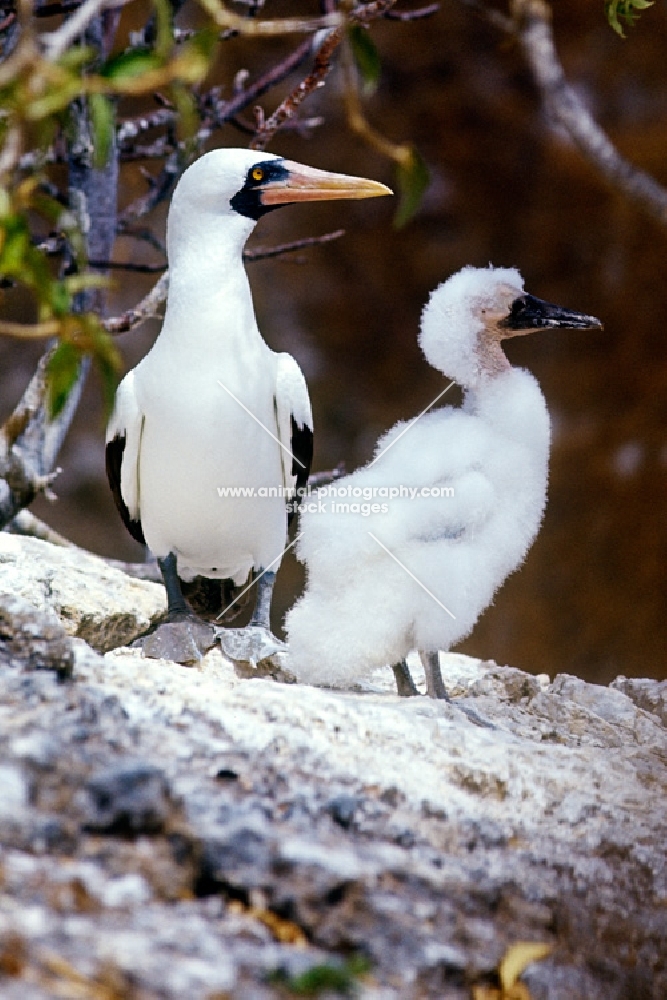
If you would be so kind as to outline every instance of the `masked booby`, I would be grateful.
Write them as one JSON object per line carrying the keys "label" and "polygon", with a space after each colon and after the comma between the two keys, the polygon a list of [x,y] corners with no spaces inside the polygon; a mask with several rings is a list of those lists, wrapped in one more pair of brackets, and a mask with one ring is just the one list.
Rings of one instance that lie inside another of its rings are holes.
{"label": "masked booby", "polygon": [[[466,267],[432,292],[421,319],[420,344],[428,362],[464,388],[462,407],[427,408],[415,421],[399,423],[379,440],[371,463],[319,493],[320,511],[302,514],[297,555],[307,566],[307,590],[286,617],[291,668],[302,681],[343,686],[386,664],[393,664],[400,694],[417,694],[404,659],[410,649],[420,650],[430,696],[447,698],[437,655],[467,635],[506,577],[520,566],[540,527],[546,500],[550,426],[545,400],[536,379],[527,371],[510,366],[501,346],[504,339],[542,329],[600,329],[599,319],[550,304],[526,293],[521,275],[516,269]],[[354,513],[350,499],[359,498]]]}
{"label": "masked booby", "polygon": [[214,643],[215,630],[197,621],[184,597],[182,584],[201,578],[243,586],[251,572],[256,580],[256,602],[251,624],[267,631],[273,585],[286,543],[286,500],[279,490],[306,485],[312,456],[312,414],[305,380],[294,357],[272,351],[259,333],[241,250],[258,220],[269,211],[289,203],[370,197],[392,193],[384,185],[370,180],[319,170],[270,154],[240,149],[218,149],[204,155],[186,170],[175,188],[167,219],[169,287],[164,323],[153,348],[120,383],[107,433],[106,458],[108,478],[118,511],[132,537],[148,546],[158,560],[167,593],[169,622],[143,641],[144,653],[188,662]]}

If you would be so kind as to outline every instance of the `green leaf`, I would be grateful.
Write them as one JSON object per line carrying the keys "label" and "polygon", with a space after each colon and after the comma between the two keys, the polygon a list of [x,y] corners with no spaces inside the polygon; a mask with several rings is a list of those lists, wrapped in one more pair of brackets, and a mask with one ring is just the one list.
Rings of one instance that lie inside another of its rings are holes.
{"label": "green leaf", "polygon": [[81,357],[80,352],[70,343],[64,342],[59,344],[48,362],[46,371],[48,395],[48,402],[50,419],[54,420],[62,410],[78,376]]}
{"label": "green leaf", "polygon": [[113,133],[115,125],[115,113],[113,103],[104,95],[93,93],[88,97],[88,105],[93,138],[94,150],[93,164],[95,168],[101,169],[107,164],[112,147]]}
{"label": "green leaf", "polygon": [[357,25],[352,25],[349,29],[348,34],[354,58],[362,80],[362,91],[365,96],[370,96],[376,91],[381,73],[381,61],[376,47],[367,28]]}
{"label": "green leaf", "polygon": [[64,316],[70,308],[71,304],[71,295],[64,281],[53,281],[50,290],[50,306],[56,316]]}
{"label": "green leaf", "polygon": [[187,141],[193,138],[197,130],[199,123],[196,104],[190,89],[176,81],[171,84],[171,95],[177,110],[177,127],[179,140]]}
{"label": "green leaf", "polygon": [[291,977],[283,970],[278,970],[269,977],[269,981],[278,985],[285,986],[291,994],[298,996],[317,997],[324,993],[348,997],[354,996],[357,991],[356,977],[367,973],[371,965],[362,957],[354,957],[342,965],[326,964],[315,965],[299,975]]}
{"label": "green leaf", "polygon": [[183,82],[193,85],[201,82],[209,71],[211,59],[210,54],[211,50],[206,37],[200,33],[181,46],[179,52],[172,62],[174,76]]}
{"label": "green leaf", "polygon": [[219,42],[219,36],[217,30],[212,28],[203,28],[195,33],[189,40],[187,44],[196,48],[200,54],[204,56],[208,62],[212,61]]}
{"label": "green leaf", "polygon": [[163,60],[153,52],[147,49],[139,49],[125,51],[113,57],[102,67],[100,72],[103,77],[115,81],[121,81],[136,78],[148,71],[159,69],[163,64]]}
{"label": "green leaf", "polygon": [[409,147],[405,155],[397,166],[396,180],[400,201],[394,219],[394,227],[399,229],[405,226],[419,208],[423,196],[430,182],[430,177],[428,169],[422,157],[415,148]]}
{"label": "green leaf", "polygon": [[37,122],[49,116],[64,110],[71,101],[81,93],[81,81],[77,76],[73,76],[63,82],[62,85],[51,87],[44,96],[30,101],[26,106],[24,112],[26,118]]}
{"label": "green leaf", "polygon": [[20,276],[27,252],[30,246],[30,236],[24,218],[19,215],[11,215],[4,222],[4,239],[0,256],[0,274]]}
{"label": "green leaf", "polygon": [[121,366],[121,359],[113,340],[101,327],[96,339],[95,348],[95,361],[101,379],[105,416],[108,420],[112,412]]}
{"label": "green leaf", "polygon": [[65,51],[57,61],[57,65],[65,69],[76,72],[89,63],[93,61],[96,55],[96,49],[91,46],[75,45]]}
{"label": "green leaf", "polygon": [[165,60],[169,55],[173,45],[173,33],[171,7],[168,0],[153,0],[155,9],[156,19],[155,52]]}
{"label": "green leaf", "polygon": [[633,26],[638,16],[638,11],[644,10],[653,5],[653,0],[605,0],[605,11],[610,25],[616,33],[625,38],[624,31],[619,19],[622,18],[629,26]]}

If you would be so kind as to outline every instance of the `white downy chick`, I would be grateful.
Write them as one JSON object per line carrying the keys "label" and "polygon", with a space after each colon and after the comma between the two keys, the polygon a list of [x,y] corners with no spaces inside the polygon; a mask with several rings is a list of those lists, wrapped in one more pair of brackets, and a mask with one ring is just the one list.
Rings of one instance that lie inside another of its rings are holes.
{"label": "white downy chick", "polygon": [[[538,383],[528,371],[511,367],[501,347],[502,339],[544,328],[600,328],[600,320],[546,303],[524,292],[522,277],[516,269],[466,267],[434,290],[423,313],[419,341],[428,362],[464,387],[464,404],[430,411],[411,422],[400,422],[378,441],[372,462],[344,479],[319,493],[320,509],[302,512],[297,554],[307,567],[307,590],[287,616],[291,668],[301,681],[344,687],[385,664],[397,664],[415,647],[423,656],[430,695],[447,698],[440,674],[437,653],[466,637],[507,576],[521,565],[540,527],[546,500],[550,430],[546,404]],[[405,664],[395,670],[400,693],[416,693]]]}

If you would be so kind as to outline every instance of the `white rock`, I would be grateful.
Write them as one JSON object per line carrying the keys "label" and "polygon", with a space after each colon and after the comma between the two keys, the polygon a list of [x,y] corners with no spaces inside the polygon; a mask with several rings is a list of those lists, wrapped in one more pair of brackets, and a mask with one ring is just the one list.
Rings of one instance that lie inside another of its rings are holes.
{"label": "white rock", "polygon": [[38,609],[50,609],[54,611],[68,634],[82,638],[96,650],[103,652],[130,641],[149,626],[166,608],[164,588],[152,582],[134,579],[98,557],[78,549],[55,546],[39,539],[0,532],[0,589],[23,597]]}

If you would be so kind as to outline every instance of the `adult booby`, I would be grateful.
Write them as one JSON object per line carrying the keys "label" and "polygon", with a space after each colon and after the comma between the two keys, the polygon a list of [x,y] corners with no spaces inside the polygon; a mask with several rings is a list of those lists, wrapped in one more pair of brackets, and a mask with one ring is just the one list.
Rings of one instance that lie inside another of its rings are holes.
{"label": "adult booby", "polygon": [[282,205],[305,201],[364,198],[391,193],[384,185],[369,180],[318,170],[269,154],[240,149],[220,149],[205,154],[184,172],[174,192],[167,220],[169,290],[163,327],[149,354],[120,382],[107,434],[107,473],[117,507],[130,535],[150,548],[158,560],[167,593],[169,623],[178,623],[175,629],[164,626],[144,641],[144,653],[193,660],[199,647],[211,646],[213,630],[196,622],[183,596],[181,582],[200,577],[243,585],[251,571],[257,580],[257,598],[251,624],[268,630],[272,588],[286,542],[286,501],[279,489],[306,485],[312,454],[312,416],[305,379],[293,357],[270,350],[258,329],[241,252],[260,216]]}
{"label": "adult booby", "polygon": [[342,686],[384,664],[394,664],[400,694],[417,693],[404,660],[409,649],[420,650],[430,696],[447,698],[437,654],[466,636],[505,578],[521,564],[539,529],[545,505],[550,434],[548,410],[539,385],[531,373],[511,366],[501,347],[503,339],[547,328],[590,329],[602,327],[595,317],[564,309],[527,294],[518,270],[465,267],[433,292],[421,318],[420,344],[428,362],[464,388],[463,405],[425,412],[413,422],[399,423],[380,439],[370,464],[319,493],[320,511],[302,514],[297,554],[307,565],[307,591],[287,616],[290,666],[301,680]]}

